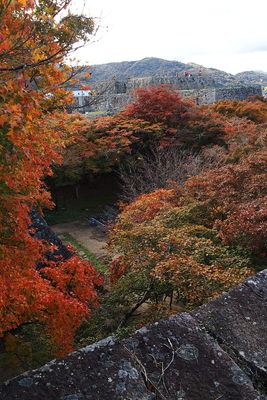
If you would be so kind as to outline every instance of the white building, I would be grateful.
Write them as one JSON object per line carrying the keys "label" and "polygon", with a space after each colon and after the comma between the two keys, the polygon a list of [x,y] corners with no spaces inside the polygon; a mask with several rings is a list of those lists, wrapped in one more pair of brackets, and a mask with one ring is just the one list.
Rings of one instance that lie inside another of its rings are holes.
{"label": "white building", "polygon": [[80,106],[84,106],[86,103],[86,98],[91,96],[93,91],[89,90],[77,89],[79,90],[73,90],[73,95],[77,100],[78,105]]}

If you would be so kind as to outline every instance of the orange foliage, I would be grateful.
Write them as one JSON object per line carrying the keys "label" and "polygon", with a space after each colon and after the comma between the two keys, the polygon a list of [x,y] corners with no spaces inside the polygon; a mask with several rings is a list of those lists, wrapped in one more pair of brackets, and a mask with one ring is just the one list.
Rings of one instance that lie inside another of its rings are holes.
{"label": "orange foliage", "polygon": [[[60,162],[59,150],[66,144],[66,135],[70,129],[71,120],[62,113],[48,111],[52,107],[62,107],[72,101],[69,95],[59,84],[67,78],[69,69],[64,67],[63,58],[73,46],[76,39],[81,38],[82,30],[77,29],[75,36],[66,21],[56,22],[55,17],[61,8],[67,6],[70,1],[43,1],[41,6],[29,0],[8,2],[1,4],[0,45],[0,116],[0,155],[1,159],[0,174],[0,334],[17,327],[27,321],[41,321],[57,346],[58,354],[62,355],[71,350],[73,335],[83,319],[97,303],[97,294],[94,286],[101,284],[101,279],[88,262],[84,262],[75,256],[65,262],[53,263],[44,260],[44,253],[48,250],[50,245],[32,237],[28,228],[30,221],[29,212],[33,207],[38,208],[51,206],[50,195],[45,189],[43,182],[44,175],[51,174],[51,165]],[[35,267],[39,261],[45,261],[47,267],[38,272]],[[85,34],[90,32],[85,28]]]}
{"label": "orange foliage", "polygon": [[121,115],[115,115],[111,117],[101,117],[95,120],[90,121],[85,117],[79,114],[71,114],[68,118],[69,122],[68,127],[70,134],[75,128],[75,139],[63,150],[63,160],[62,165],[56,170],[55,175],[57,182],[61,180],[68,180],[77,181],[81,178],[83,173],[110,171],[115,165],[119,164],[126,154],[134,153],[137,148],[144,148],[155,142],[159,141],[163,134],[160,124],[150,124],[149,122],[137,119],[128,119]]}
{"label": "orange foliage", "polygon": [[206,202],[213,211],[213,219],[220,236],[225,243],[233,243],[248,246],[252,249],[254,253],[262,256],[266,253],[267,211],[267,192],[266,187],[267,175],[266,171],[267,161],[267,153],[265,149],[258,150],[259,144],[266,135],[265,129],[254,145],[250,144],[250,153],[246,156],[242,156],[238,163],[226,165],[221,168],[209,171],[196,177],[190,179],[186,182],[187,192],[197,200]]}
{"label": "orange foliage", "polygon": [[137,89],[134,93],[136,98],[134,102],[128,105],[122,113],[128,117],[141,119],[155,123],[161,122],[165,124],[169,127],[176,127],[177,124],[187,121],[190,116],[191,106],[192,108],[192,102],[183,99],[182,100],[176,90],[166,85],[159,87],[153,86],[146,88]]}
{"label": "orange foliage", "polygon": [[221,100],[214,104],[213,109],[218,112],[229,117],[234,116],[245,118],[252,121],[256,123],[262,123],[267,122],[267,104],[266,102],[256,98],[257,99],[252,99],[253,101],[224,100]]}
{"label": "orange foliage", "polygon": [[216,229],[210,227],[205,215],[208,208],[197,202],[184,197],[174,189],[167,190],[163,189],[139,197],[132,203],[124,208],[110,234],[109,246],[112,253],[117,252],[120,256],[112,260],[110,271],[114,291],[118,287],[121,294],[124,286],[124,296],[134,296],[135,289],[139,294],[149,289],[148,299],[152,300],[156,296],[168,295],[173,291],[179,300],[194,305],[202,303],[238,282],[251,273],[249,266],[250,261],[234,250],[224,244],[218,239]]}

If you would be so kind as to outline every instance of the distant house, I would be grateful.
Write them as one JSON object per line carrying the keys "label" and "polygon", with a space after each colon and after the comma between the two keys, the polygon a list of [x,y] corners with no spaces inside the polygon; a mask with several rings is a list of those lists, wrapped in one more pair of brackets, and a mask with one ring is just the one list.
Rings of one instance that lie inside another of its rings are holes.
{"label": "distant house", "polygon": [[88,98],[92,96],[92,92],[91,90],[75,89],[77,90],[73,90],[73,95],[76,100],[76,104],[80,107],[81,107],[85,106],[87,102],[87,98]]}
{"label": "distant house", "polygon": [[74,90],[73,92],[73,96],[76,97],[86,97],[91,95],[92,91],[90,90],[76,89],[78,90]]}

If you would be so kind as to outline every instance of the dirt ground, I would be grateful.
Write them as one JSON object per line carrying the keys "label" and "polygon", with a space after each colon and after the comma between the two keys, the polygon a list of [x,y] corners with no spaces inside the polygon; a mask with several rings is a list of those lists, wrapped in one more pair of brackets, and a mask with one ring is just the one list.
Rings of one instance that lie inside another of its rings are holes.
{"label": "dirt ground", "polygon": [[67,233],[74,237],[78,242],[86,248],[93,254],[98,257],[105,255],[106,236],[99,227],[90,226],[89,222],[85,221],[75,221],[71,222],[58,224],[51,226],[52,230],[57,234],[62,233]]}

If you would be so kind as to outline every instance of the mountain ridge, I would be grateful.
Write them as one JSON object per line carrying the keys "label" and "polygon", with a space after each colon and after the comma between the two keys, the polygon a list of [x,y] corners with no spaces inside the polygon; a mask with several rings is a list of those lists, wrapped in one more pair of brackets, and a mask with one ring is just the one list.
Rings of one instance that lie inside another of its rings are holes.
{"label": "mountain ridge", "polygon": [[136,78],[156,76],[175,76],[187,71],[192,74],[196,74],[200,73],[216,80],[220,86],[229,86],[242,85],[246,86],[251,85],[258,85],[267,86],[267,73],[259,71],[245,71],[235,74],[231,74],[215,68],[210,68],[194,63],[183,63],[179,61],[174,61],[153,57],[147,57],[140,60],[130,61],[114,62],[102,64],[96,64],[89,67],[85,66],[85,70],[91,72],[90,81],[81,77],[80,80],[87,83],[113,79],[120,80],[125,80],[131,78]]}

